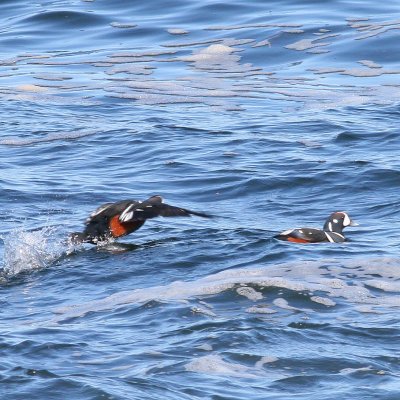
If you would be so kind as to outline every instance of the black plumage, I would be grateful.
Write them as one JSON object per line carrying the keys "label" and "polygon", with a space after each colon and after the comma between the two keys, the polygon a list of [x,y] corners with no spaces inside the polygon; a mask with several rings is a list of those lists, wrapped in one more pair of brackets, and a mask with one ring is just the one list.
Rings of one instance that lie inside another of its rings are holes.
{"label": "black plumage", "polygon": [[329,242],[340,243],[346,240],[342,230],[347,226],[354,226],[358,224],[351,220],[346,212],[334,212],[329,216],[324,225],[323,229],[307,228],[297,228],[285,231],[279,234],[274,236],[274,238],[285,241],[300,243],[308,243]]}
{"label": "black plumage", "polygon": [[97,208],[89,217],[86,221],[86,226],[83,232],[79,233],[74,233],[70,236],[74,243],[85,242],[96,244],[96,243],[127,235],[137,230],[144,224],[146,220],[158,217],[189,217],[193,215],[206,218],[211,217],[208,214],[170,205],[163,203],[162,196],[153,196],[144,201],[132,200],[124,200],[113,203],[106,203]]}

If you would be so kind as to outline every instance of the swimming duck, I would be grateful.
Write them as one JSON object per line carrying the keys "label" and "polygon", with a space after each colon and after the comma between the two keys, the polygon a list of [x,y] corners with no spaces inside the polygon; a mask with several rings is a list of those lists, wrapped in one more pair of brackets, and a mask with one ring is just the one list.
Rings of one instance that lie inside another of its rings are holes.
{"label": "swimming duck", "polygon": [[297,228],[284,231],[279,234],[274,236],[274,238],[281,240],[298,243],[310,243],[325,242],[340,243],[345,241],[345,237],[342,232],[345,227],[350,226],[357,226],[358,224],[352,220],[347,213],[342,211],[343,212],[335,212],[331,214],[324,224],[323,229],[307,228]]}

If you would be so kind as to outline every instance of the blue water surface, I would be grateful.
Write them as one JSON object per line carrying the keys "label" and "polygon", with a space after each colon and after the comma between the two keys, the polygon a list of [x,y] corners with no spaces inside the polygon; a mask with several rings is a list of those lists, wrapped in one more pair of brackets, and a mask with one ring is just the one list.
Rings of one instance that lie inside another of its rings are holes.
{"label": "blue water surface", "polygon": [[[396,1],[217,1],[149,1],[105,0],[41,1],[3,0],[0,5],[0,103],[2,130],[0,136],[0,239],[0,399],[225,399],[261,400],[268,399],[399,399],[400,217],[399,57],[400,3]],[[66,239],[70,232],[80,230],[86,217],[101,204],[128,198],[141,200],[158,193],[170,204],[212,214],[214,218],[162,218],[149,221],[138,232],[103,246],[72,246]],[[299,226],[321,227],[330,212],[346,210],[361,225],[345,229],[348,241],[342,244],[298,245],[274,240],[275,233]]]}

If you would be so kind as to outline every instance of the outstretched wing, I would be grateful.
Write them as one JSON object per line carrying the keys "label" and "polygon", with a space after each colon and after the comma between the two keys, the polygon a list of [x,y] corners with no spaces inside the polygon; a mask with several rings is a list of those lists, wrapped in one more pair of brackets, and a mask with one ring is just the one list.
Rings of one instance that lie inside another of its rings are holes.
{"label": "outstretched wing", "polygon": [[97,216],[114,204],[112,203],[105,203],[97,208],[96,210],[92,212],[86,220],[85,223],[87,225]]}
{"label": "outstretched wing", "polygon": [[148,199],[140,203],[133,203],[127,206],[124,211],[120,214],[119,219],[121,222],[140,221],[153,218],[160,216],[165,217],[180,217],[178,216],[186,217],[194,215],[207,218],[211,218],[208,214],[197,212],[182,208],[173,206],[163,203],[163,200],[161,196],[153,196]]}

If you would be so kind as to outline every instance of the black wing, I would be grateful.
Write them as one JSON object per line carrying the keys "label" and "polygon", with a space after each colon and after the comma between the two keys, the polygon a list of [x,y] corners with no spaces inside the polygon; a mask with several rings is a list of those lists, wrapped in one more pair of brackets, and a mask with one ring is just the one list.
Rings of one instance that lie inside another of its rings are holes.
{"label": "black wing", "polygon": [[127,206],[121,214],[119,218],[121,222],[138,221],[154,218],[159,216],[166,217],[177,217],[181,216],[186,217],[193,215],[208,218],[212,217],[207,214],[165,204],[161,196],[153,196],[148,199],[140,203],[134,202]]}

